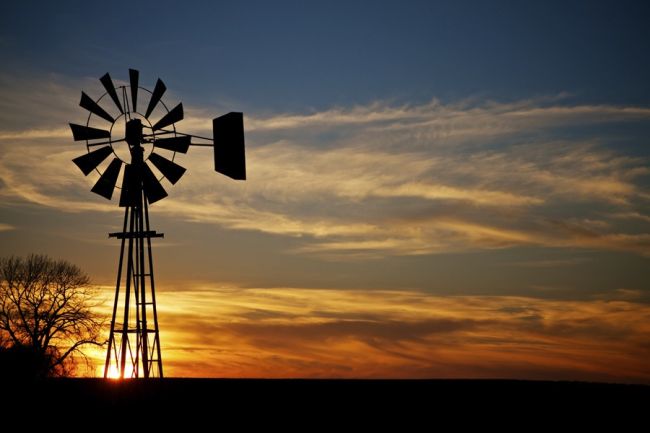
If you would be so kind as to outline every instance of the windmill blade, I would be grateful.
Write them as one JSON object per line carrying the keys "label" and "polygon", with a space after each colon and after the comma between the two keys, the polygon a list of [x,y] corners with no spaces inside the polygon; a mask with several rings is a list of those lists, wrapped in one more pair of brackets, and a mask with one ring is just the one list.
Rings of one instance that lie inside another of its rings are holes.
{"label": "windmill blade", "polygon": [[103,138],[110,138],[110,131],[90,127],[82,125],[75,124],[69,123],[73,134],[74,141],[89,140]]}
{"label": "windmill blade", "polygon": [[130,84],[132,101],[132,112],[137,112],[137,101],[138,91],[139,71],[133,69],[129,69]]}
{"label": "windmill blade", "polygon": [[162,97],[166,90],[166,87],[162,81],[162,80],[158,79],[156,83],[155,87],[148,105],[145,116],[148,119],[150,115]]}
{"label": "windmill blade", "polygon": [[161,156],[155,153],[150,153],[149,159],[160,172],[174,185],[182,176],[186,170],[185,168],[168,159]]}
{"label": "windmill blade", "polygon": [[152,130],[158,130],[177,122],[183,119],[184,116],[182,103],[180,103],[170,111],[162,118],[155,124],[153,125]]}
{"label": "windmill blade", "polygon": [[191,136],[179,136],[170,138],[158,139],[154,140],[154,146],[160,148],[177,152],[183,153],[187,153],[188,150],[191,143]]}
{"label": "windmill blade", "polygon": [[84,92],[82,91],[81,101],[79,105],[94,114],[105,119],[106,120],[112,123],[114,122],[114,118],[104,110],[93,100]]}
{"label": "windmill blade", "polygon": [[133,176],[133,167],[131,164],[127,164],[125,168],[121,190],[119,206],[122,207],[135,206],[139,205],[139,196],[140,190],[136,182],[135,176]]}
{"label": "windmill blade", "polygon": [[114,158],[95,185],[93,187],[91,191],[104,197],[110,200],[112,197],[113,191],[121,168],[122,162],[119,158]]}
{"label": "windmill blade", "polygon": [[112,148],[109,146],[104,146],[93,151],[76,158],[72,160],[81,170],[86,176],[93,170],[102,162],[112,153]]}
{"label": "windmill blade", "polygon": [[118,108],[121,113],[125,113],[124,112],[117,94],[115,87],[109,74],[107,73],[99,79],[109,95]]}
{"label": "windmill blade", "polygon": [[236,180],[246,180],[245,151],[243,117],[243,113],[236,112],[232,112],[217,118],[213,119],[214,159],[215,167],[215,171],[223,174]]}
{"label": "windmill blade", "polygon": [[149,204],[153,203],[160,200],[164,198],[168,195],[154,174],[146,163],[143,163],[141,172],[144,192]]}

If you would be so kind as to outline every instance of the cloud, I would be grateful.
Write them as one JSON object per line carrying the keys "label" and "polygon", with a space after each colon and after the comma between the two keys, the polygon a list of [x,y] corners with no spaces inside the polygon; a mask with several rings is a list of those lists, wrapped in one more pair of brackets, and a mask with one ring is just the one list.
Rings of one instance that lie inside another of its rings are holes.
{"label": "cloud", "polygon": [[[593,105],[566,105],[561,96],[508,102],[469,100],[446,104],[436,100],[420,105],[394,105],[378,102],[365,106],[343,107],[304,114],[246,115],[248,182],[238,183],[213,175],[211,149],[197,148],[175,160],[190,170],[174,189],[165,181],[170,197],[154,206],[167,215],[186,220],[301,239],[291,252],[338,260],[529,246],[578,248],[633,252],[647,256],[650,239],[646,229],[632,228],[630,221],[648,221],[650,197],[646,184],[649,173],[647,157],[627,155],[608,143],[596,127],[604,122],[648,123],[650,110],[640,107]],[[76,106],[79,83],[73,86],[61,78],[53,77],[30,90],[30,82],[19,80],[1,111],[15,110],[0,123],[0,194],[5,202],[27,202],[71,212],[118,212],[117,206],[87,192],[98,178],[96,172],[84,179],[70,160],[84,152],[83,146],[73,142],[59,125],[81,116]],[[211,110],[201,107],[187,107],[188,119],[181,122],[185,131],[209,136]],[[38,108],[38,94],[49,92],[47,105]],[[31,120],[31,110],[45,118],[41,124]],[[54,115],[52,106],[72,107]],[[98,83],[88,80],[91,89]]]}
{"label": "cloud", "polygon": [[247,122],[248,126],[254,130],[304,129],[317,127],[341,127],[363,125],[376,125],[381,129],[387,130],[420,128],[438,130],[443,135],[458,136],[469,135],[474,136],[495,133],[506,133],[527,128],[541,128],[552,125],[580,122],[588,123],[617,120],[646,119],[650,118],[650,109],[639,107],[621,107],[602,105],[561,106],[548,104],[558,103],[563,97],[529,99],[506,103],[491,101],[480,103],[470,99],[454,103],[445,104],[435,98],[428,104],[393,106],[378,102],[365,106],[358,106],[350,108],[335,108],[321,112],[254,118]]}
{"label": "cloud", "polygon": [[11,132],[11,131],[0,133],[0,140],[15,140],[36,139],[40,139],[44,138],[49,139],[55,138],[62,139],[69,138],[70,134],[70,127],[65,128],[43,129],[28,130]]}
{"label": "cloud", "polygon": [[508,263],[504,263],[504,265],[509,266],[513,266],[527,268],[554,268],[563,267],[574,266],[590,262],[591,260],[587,258],[581,257],[575,257],[571,258],[554,260],[528,260],[512,262]]}
{"label": "cloud", "polygon": [[650,223],[650,216],[641,214],[642,213],[636,212],[626,212],[624,213],[615,213],[611,215],[612,217],[621,219],[625,219],[638,220],[648,223]]}
{"label": "cloud", "polygon": [[250,289],[204,287],[177,292],[162,291],[158,297],[162,345],[168,374],[176,376],[243,377],[403,377],[408,378],[441,377],[596,380],[607,381],[650,382],[647,339],[650,332],[646,319],[650,311],[648,304],[633,302],[631,289],[624,290],[625,300],[556,301],[527,297],[437,296],[418,291],[354,290],[324,290],[290,288]]}

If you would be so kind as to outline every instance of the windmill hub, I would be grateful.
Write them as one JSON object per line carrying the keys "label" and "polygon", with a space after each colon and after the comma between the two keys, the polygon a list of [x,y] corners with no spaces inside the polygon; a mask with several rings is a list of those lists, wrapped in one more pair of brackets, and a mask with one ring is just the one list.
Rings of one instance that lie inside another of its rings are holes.
{"label": "windmill hub", "polygon": [[[243,113],[232,112],[213,119],[213,139],[178,132],[175,125],[184,118],[182,103],[169,110],[162,99],[167,87],[158,78],[153,92],[139,86],[139,71],[129,69],[130,85],[115,87],[109,73],[99,78],[106,92],[95,101],[82,91],[80,106],[91,112],[85,125],[70,124],[74,140],[86,142],[87,153],[72,160],[86,176],[96,170],[100,176],[91,191],[110,200],[121,177],[119,206],[125,208],[122,231],[108,235],[121,241],[115,297],[104,372],[104,377],[163,377],[163,371],[155,292],[151,241],[164,235],[150,229],[148,206],[168,196],[160,181],[165,179],[174,185],[187,170],[176,162],[177,155],[187,153],[190,145],[214,147],[215,171],[237,180],[246,180],[244,146]],[[110,123],[110,128],[105,129],[89,126],[104,121]],[[145,115],[138,112],[138,101],[143,102],[147,103]],[[109,101],[108,94],[113,106],[104,108],[98,103]],[[157,177],[151,166],[163,176]],[[159,119],[152,124],[150,117]],[[192,142],[193,138],[204,142]],[[112,153],[114,158],[107,162]]]}
{"label": "windmill hub", "polygon": [[132,119],[127,122],[126,126],[125,139],[127,143],[132,149],[141,147],[141,145],[143,138],[143,128],[142,123],[140,119]]}
{"label": "windmill hub", "polygon": [[[154,149],[153,143],[157,135],[152,133],[150,137],[144,137],[144,131],[151,131],[151,123],[143,116],[136,113],[130,113],[131,120],[128,120],[125,115],[117,117],[110,130],[112,139],[110,145],[116,157],[126,164],[130,163],[132,159],[132,155],[131,150],[137,143],[144,148],[144,159],[145,161]],[[135,120],[139,120],[143,129],[140,131],[139,138],[137,132],[132,130],[127,133],[127,129],[135,127],[126,126]]]}

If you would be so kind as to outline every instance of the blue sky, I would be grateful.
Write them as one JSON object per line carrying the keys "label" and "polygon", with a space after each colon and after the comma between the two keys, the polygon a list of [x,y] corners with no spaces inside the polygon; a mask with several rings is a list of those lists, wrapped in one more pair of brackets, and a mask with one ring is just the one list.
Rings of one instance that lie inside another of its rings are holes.
{"label": "blue sky", "polygon": [[510,99],[568,92],[579,101],[647,104],[650,92],[647,78],[650,66],[645,50],[650,31],[646,25],[649,6],[643,2],[487,2],[380,1],[376,2],[112,2],[108,8],[105,3],[67,1],[60,3],[26,1],[4,6],[1,35],[6,69],[34,74],[45,71],[79,77],[97,75],[125,64],[163,74],[185,98],[201,101],[206,92],[257,108],[294,110],[363,103],[379,99],[426,103],[432,96],[448,100],[477,96]]}
{"label": "blue sky", "polygon": [[[171,196],[152,207],[152,224],[167,235],[155,251],[159,286],[170,293],[227,288],[307,291],[321,289],[369,293],[395,290],[435,297],[491,297],[490,306],[502,299],[509,311],[526,311],[527,302],[540,310],[563,311],[562,304],[537,304],[552,301],[580,302],[585,311],[601,311],[601,302],[619,302],[643,312],[650,294],[650,196],[649,191],[650,75],[648,3],[623,1],[469,2],[458,1],[294,2],[21,2],[4,5],[0,19],[0,94],[0,240],[7,254],[42,252],[78,263],[101,285],[110,286],[114,277],[116,245],[105,237],[122,221],[119,207],[89,192],[96,178],[84,178],[70,161],[85,150],[73,141],[66,122],[82,122],[87,114],[78,105],[81,89],[96,99],[104,92],[97,79],[108,71],[117,82],[126,82],[129,68],[139,69],[141,85],[151,89],[159,76],[167,85],[166,103],[184,102],[186,117],[179,125],[186,132],[209,136],[212,118],[229,111],[245,112],[249,181],[238,184],[213,173],[210,150],[197,148],[176,161],[190,170],[176,186],[164,185]],[[590,370],[586,351],[578,375],[562,370],[562,377],[621,378],[603,366]],[[540,354],[536,373],[522,369],[521,377],[553,377],[552,361]],[[636,360],[647,352],[632,343],[621,352]],[[607,337],[592,331],[582,343],[608,344]],[[650,371],[640,367],[625,380],[650,380]],[[648,330],[636,328],[640,342]],[[395,322],[386,309],[386,324]],[[301,353],[301,339],[292,350]]]}

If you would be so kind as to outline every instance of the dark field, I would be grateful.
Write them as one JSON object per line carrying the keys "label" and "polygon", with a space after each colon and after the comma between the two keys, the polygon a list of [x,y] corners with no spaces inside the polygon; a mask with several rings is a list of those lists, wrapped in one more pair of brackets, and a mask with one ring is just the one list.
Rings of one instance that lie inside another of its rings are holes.
{"label": "dark field", "polygon": [[369,419],[375,423],[403,421],[423,423],[439,419],[453,419],[458,423],[483,421],[493,423],[508,416],[527,417],[536,422],[549,423],[555,419],[580,419],[619,418],[627,420],[646,412],[650,398],[650,387],[641,385],[599,384],[595,383],[493,380],[258,380],[236,379],[183,379],[108,381],[97,379],[54,379],[39,382],[5,383],[2,390],[3,409],[21,409],[27,402],[36,403],[54,412],[91,413],[131,413],[153,409],[158,416],[175,418],[190,415],[202,418],[219,417],[223,419],[258,422],[260,416],[282,422],[283,416],[288,420],[298,414],[331,423],[336,419]]}

